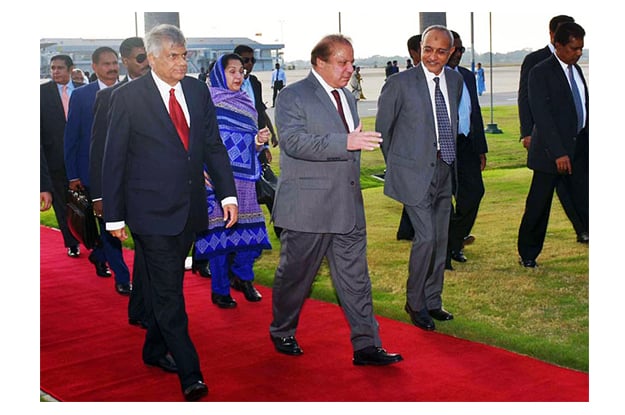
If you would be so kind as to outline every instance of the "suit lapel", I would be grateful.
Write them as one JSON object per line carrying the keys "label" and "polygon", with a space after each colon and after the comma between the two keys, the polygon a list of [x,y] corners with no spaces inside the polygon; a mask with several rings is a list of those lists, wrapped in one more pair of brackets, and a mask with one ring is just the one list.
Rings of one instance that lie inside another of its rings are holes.
{"label": "suit lapel", "polygon": [[197,93],[197,89],[191,87],[188,78],[185,77],[181,82],[189,115],[189,122],[190,126],[189,137],[189,149],[190,151],[195,141],[194,139],[195,133],[202,117],[202,105],[200,105],[200,99]]}
{"label": "suit lapel", "polygon": [[309,81],[314,85],[315,94],[323,106],[327,111],[330,118],[334,120],[335,128],[340,131],[342,131],[345,129],[342,121],[335,104],[330,97],[324,88],[317,79],[311,71],[308,77]]}
{"label": "suit lapel", "polygon": [[459,85],[455,82],[452,82],[453,77],[449,75],[455,71],[445,67],[447,89],[450,112],[449,116],[452,129],[452,131],[454,138],[457,134],[457,124],[458,104],[458,97],[460,93],[457,86]]}
{"label": "suit lapel", "polygon": [[578,64],[575,64],[575,68],[579,74],[581,79],[584,86],[585,94],[585,102],[586,112],[588,115],[589,105],[589,96],[587,84],[581,68]]}
{"label": "suit lapel", "polygon": [[[162,98],[154,80],[151,75],[146,75],[132,82],[143,82],[142,89],[146,99],[144,100],[146,107],[146,113],[151,113],[155,114],[151,117],[152,122],[158,121],[167,132],[168,137],[172,136],[177,138],[178,136],[177,132]],[[185,100],[188,98],[185,94]],[[181,143],[180,141],[181,148],[183,148]]]}
{"label": "suit lapel", "polygon": [[354,128],[356,128],[360,122],[355,99],[350,99],[350,96],[353,96],[351,92],[346,88],[342,88],[343,94],[345,95],[352,117],[354,124]]}
{"label": "suit lapel", "polygon": [[65,123],[65,116],[62,102],[60,94],[58,90],[57,84],[53,81],[48,83],[48,93],[50,97],[51,103],[53,105],[54,111],[56,111],[58,116],[62,117]]}
{"label": "suit lapel", "polygon": [[549,58],[551,65],[552,75],[555,81],[560,84],[554,89],[561,91],[568,91],[563,95],[565,96],[570,108],[569,109],[573,114],[577,114],[572,94],[571,87],[569,83],[568,76],[563,69],[560,63],[555,54],[551,54],[553,55]]}
{"label": "suit lapel", "polygon": [[[427,79],[425,75],[424,70],[421,63],[415,68],[415,79],[416,77],[415,87],[414,87],[423,103],[427,103],[427,106],[425,112],[427,123],[430,127],[432,133],[436,134],[436,124],[434,119],[435,115],[433,109],[433,105],[429,91],[429,87],[427,84]],[[424,88],[417,88],[418,84],[423,84]]]}

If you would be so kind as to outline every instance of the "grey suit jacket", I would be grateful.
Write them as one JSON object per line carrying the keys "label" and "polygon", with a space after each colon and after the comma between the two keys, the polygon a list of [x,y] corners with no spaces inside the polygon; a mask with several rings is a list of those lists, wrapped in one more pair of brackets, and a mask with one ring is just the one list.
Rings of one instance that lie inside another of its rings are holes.
{"label": "grey suit jacket", "polygon": [[[348,233],[357,225],[365,227],[364,208],[359,179],[360,171],[360,151],[347,151],[347,134],[334,104],[319,82],[311,72],[307,77],[282,89],[276,101],[275,117],[281,151],[280,160],[280,173],[275,201],[272,214],[276,226],[301,232],[322,233]],[[356,126],[359,122],[355,99],[347,89],[343,88],[349,107]]]}
{"label": "grey suit jacket", "polygon": [[[437,144],[434,115],[430,96],[423,67],[419,65],[388,78],[379,97],[376,121],[376,131],[380,132],[383,138],[382,149],[387,167],[385,177],[384,194],[406,205],[417,205],[425,196],[434,174],[437,161]],[[458,106],[462,92],[462,75],[448,68],[444,68],[447,87],[453,138],[457,136],[458,114]]]}

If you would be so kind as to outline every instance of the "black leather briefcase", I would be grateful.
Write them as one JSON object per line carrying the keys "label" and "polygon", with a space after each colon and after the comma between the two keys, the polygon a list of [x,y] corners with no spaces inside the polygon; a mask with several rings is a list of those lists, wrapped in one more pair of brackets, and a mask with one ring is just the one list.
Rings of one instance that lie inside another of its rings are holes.
{"label": "black leather briefcase", "polygon": [[67,215],[67,220],[68,226],[72,234],[88,249],[92,249],[96,246],[98,239],[98,230],[92,204],[87,194],[83,191],[74,191],[68,188]]}

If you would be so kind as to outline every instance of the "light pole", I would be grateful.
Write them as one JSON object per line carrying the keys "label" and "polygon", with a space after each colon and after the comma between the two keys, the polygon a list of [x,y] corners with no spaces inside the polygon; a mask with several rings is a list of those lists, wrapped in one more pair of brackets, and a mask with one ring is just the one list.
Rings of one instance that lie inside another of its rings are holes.
{"label": "light pole", "polygon": [[492,40],[492,14],[493,13],[489,12],[489,26],[490,48],[490,105],[491,123],[487,124],[487,128],[485,129],[485,133],[498,134],[504,133],[497,126],[497,125],[493,120],[493,77]]}
{"label": "light pole", "polygon": [[471,44],[471,72],[475,74],[475,57],[474,36],[474,14],[472,11],[470,14],[470,22]]}

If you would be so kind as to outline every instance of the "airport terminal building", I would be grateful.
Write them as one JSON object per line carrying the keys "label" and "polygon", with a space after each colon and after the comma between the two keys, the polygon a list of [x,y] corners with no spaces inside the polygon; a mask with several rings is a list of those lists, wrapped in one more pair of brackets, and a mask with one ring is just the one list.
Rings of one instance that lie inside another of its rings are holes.
{"label": "airport terminal building", "polygon": [[[223,54],[232,52],[237,45],[244,44],[253,48],[256,60],[254,71],[269,71],[273,69],[276,62],[283,64],[282,57],[282,50],[285,44],[262,44],[248,38],[187,38],[189,73],[199,73],[201,67],[208,68],[211,62]],[[123,39],[93,39],[71,38],[47,38],[40,40],[40,78],[49,77],[49,65],[51,57],[58,54],[67,54],[72,58],[76,67],[91,73],[91,56],[94,50],[102,46],[109,46],[119,54],[119,47]],[[125,69],[121,63],[120,56],[120,74],[125,75]]]}

